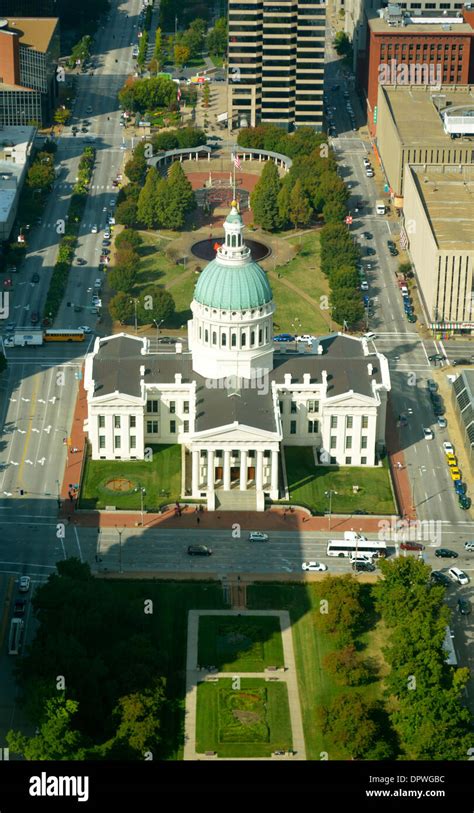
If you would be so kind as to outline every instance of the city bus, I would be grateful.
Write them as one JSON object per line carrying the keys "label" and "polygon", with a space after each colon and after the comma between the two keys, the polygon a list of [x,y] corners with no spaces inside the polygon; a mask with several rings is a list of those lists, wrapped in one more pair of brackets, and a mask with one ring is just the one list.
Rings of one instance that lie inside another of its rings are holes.
{"label": "city bus", "polygon": [[76,341],[83,341],[85,337],[84,331],[80,329],[48,329],[44,331],[44,342],[53,341],[65,342]]}
{"label": "city bus", "polygon": [[13,618],[11,622],[9,638],[9,655],[17,655],[19,654],[22,642],[24,626],[24,621],[19,618]]}
{"label": "city bus", "polygon": [[387,546],[385,541],[379,540],[369,540],[365,537],[355,532],[345,532],[344,539],[336,540],[329,540],[327,547],[327,556],[333,556],[344,557],[367,556],[368,558],[385,557],[387,554]]}

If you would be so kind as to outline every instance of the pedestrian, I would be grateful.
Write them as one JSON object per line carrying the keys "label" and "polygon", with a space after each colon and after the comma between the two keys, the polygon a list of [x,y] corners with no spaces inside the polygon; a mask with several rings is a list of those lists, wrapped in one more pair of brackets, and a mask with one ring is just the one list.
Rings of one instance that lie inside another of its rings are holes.
{"label": "pedestrian", "polygon": [[200,520],[199,514],[196,518],[197,523],[199,526]]}
{"label": "pedestrian", "polygon": [[178,516],[181,517],[182,513],[182,511],[180,507],[178,510]]}

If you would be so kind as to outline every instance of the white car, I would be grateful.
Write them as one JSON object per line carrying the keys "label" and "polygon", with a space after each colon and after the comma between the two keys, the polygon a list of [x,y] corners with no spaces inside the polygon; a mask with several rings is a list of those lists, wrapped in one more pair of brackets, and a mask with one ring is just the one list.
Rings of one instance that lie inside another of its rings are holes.
{"label": "white car", "polygon": [[461,585],[465,585],[469,583],[469,578],[465,572],[456,567],[453,567],[448,570],[448,575],[452,581]]}
{"label": "white car", "polygon": [[371,164],[370,160],[366,157],[363,161],[365,167],[367,168],[371,166]]}
{"label": "white car", "polygon": [[372,170],[367,169],[366,172],[366,177],[374,177],[374,171]]}
{"label": "white car", "polygon": [[446,455],[451,454],[455,455],[454,445],[453,447],[452,443],[445,441],[447,442],[443,442],[442,446],[443,450]]}
{"label": "white car", "polygon": [[328,570],[327,564],[320,563],[315,561],[302,562],[302,571],[319,572],[324,572]]}
{"label": "white car", "polygon": [[104,239],[110,239],[111,234],[109,229],[107,228],[104,233]]}
{"label": "white car", "polygon": [[305,342],[309,343],[316,339],[316,337],[312,335],[308,334],[305,334],[297,336],[296,337],[295,341],[300,342]]}
{"label": "white car", "polygon": [[31,580],[29,576],[21,576],[19,580],[19,591],[22,592],[28,592],[30,588],[31,582]]}
{"label": "white car", "polygon": [[250,532],[248,538],[248,540],[253,542],[258,541],[263,542],[267,542],[269,539],[268,535],[262,532]]}
{"label": "white car", "polygon": [[113,209],[115,206],[115,199],[111,199],[109,202],[109,208]]}
{"label": "white car", "polygon": [[423,428],[423,432],[425,441],[426,440],[432,440],[434,437],[433,432],[430,428],[424,427]]}
{"label": "white car", "polygon": [[474,542],[470,541],[468,541],[464,543],[464,547],[467,552],[474,552]]}
{"label": "white car", "polygon": [[4,339],[3,343],[5,348],[11,348],[15,346],[13,337],[8,337]]}
{"label": "white car", "polygon": [[83,331],[85,334],[89,334],[92,333],[92,329],[88,326],[84,325],[80,325],[78,329]]}
{"label": "white car", "polygon": [[93,296],[92,299],[92,305],[99,307],[101,306],[101,301],[100,297],[96,296]]}
{"label": "white car", "polygon": [[115,225],[115,218],[113,216],[109,216],[108,219],[108,224],[111,225]]}
{"label": "white car", "polygon": [[365,280],[361,282],[360,286],[360,290],[365,291],[369,290],[369,285],[367,281]]}
{"label": "white car", "polygon": [[98,233],[98,228],[97,224],[94,224],[91,229],[91,233],[95,234]]}
{"label": "white car", "polygon": [[363,335],[363,337],[367,340],[372,340],[376,338],[376,333],[372,332],[368,332]]}

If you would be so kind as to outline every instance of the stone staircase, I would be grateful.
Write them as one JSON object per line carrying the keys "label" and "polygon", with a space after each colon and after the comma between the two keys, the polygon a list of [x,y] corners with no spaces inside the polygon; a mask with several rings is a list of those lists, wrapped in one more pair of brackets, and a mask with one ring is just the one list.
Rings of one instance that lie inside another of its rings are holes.
{"label": "stone staircase", "polygon": [[241,491],[236,489],[231,491],[215,490],[216,504],[215,510],[228,511],[257,511],[256,494],[256,490]]}

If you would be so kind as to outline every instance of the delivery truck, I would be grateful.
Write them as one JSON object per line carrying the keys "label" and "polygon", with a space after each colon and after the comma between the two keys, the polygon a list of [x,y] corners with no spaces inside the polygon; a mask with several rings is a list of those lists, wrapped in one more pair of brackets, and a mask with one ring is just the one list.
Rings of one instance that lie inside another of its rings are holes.
{"label": "delivery truck", "polygon": [[24,331],[16,331],[13,336],[13,346],[21,347],[30,346],[38,346],[43,344],[43,331],[41,330],[28,329]]}

